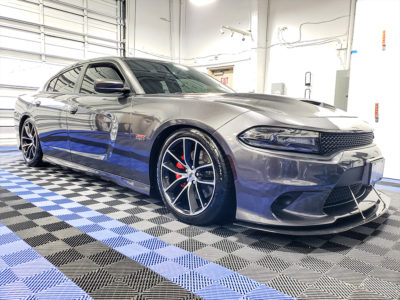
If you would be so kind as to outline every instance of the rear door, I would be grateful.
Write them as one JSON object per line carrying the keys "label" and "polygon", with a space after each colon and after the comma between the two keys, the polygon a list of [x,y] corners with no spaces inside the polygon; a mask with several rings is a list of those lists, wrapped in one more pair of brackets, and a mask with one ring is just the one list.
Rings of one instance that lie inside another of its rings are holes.
{"label": "rear door", "polygon": [[45,155],[51,156],[69,161],[71,159],[69,151],[69,146],[67,128],[67,112],[69,109],[69,99],[74,96],[76,87],[82,68],[82,66],[76,66],[56,76],[50,80],[45,92],[37,97],[34,103],[35,107],[35,119],[39,134],[42,150]]}
{"label": "rear door", "polygon": [[68,114],[68,133],[70,141],[70,147],[72,162],[92,168],[125,177],[135,177],[131,170],[132,163],[130,159],[131,147],[131,138],[130,134],[131,124],[131,116],[132,97],[121,93],[111,94],[103,94],[97,93],[94,89],[94,83],[96,79],[103,79],[122,80],[129,88],[129,86],[121,69],[117,64],[108,62],[98,62],[86,65],[82,78],[82,82],[77,96],[70,99],[71,110]]}

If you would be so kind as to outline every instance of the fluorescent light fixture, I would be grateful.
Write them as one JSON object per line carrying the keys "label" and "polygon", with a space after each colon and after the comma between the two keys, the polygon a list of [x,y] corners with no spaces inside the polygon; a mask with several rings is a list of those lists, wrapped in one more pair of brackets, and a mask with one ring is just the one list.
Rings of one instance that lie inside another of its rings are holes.
{"label": "fluorescent light fixture", "polygon": [[204,6],[209,4],[215,1],[216,0],[190,0],[191,3],[197,6]]}

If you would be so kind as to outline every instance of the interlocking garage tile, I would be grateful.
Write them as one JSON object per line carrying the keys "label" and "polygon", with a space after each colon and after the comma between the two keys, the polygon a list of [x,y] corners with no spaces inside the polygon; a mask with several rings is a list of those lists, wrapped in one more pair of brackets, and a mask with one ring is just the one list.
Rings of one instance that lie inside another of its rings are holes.
{"label": "interlocking garage tile", "polygon": [[259,265],[265,267],[269,269],[280,273],[291,266],[291,263],[284,261],[284,260],[277,257],[275,257],[271,255],[267,255],[263,257],[263,258],[256,262]]}
{"label": "interlocking garage tile", "polygon": [[369,278],[365,279],[361,285],[361,287],[369,291],[383,295],[389,298],[396,299],[398,299],[400,295],[400,291],[399,286],[389,282],[373,277],[367,277]]}
{"label": "interlocking garage tile", "polygon": [[355,290],[348,299],[351,300],[364,300],[368,299],[381,300],[390,300],[391,298],[386,297],[370,291],[365,290],[361,288],[359,288]]}
{"label": "interlocking garage tile", "polygon": [[223,251],[218,249],[211,246],[206,246],[206,247],[199,249],[193,253],[205,259],[212,261],[216,261],[222,258],[227,255],[227,253]]}
{"label": "interlocking garage tile", "polygon": [[142,292],[166,280],[161,276],[155,273],[148,269],[144,268],[143,268],[127,276],[121,280],[121,281],[134,290],[138,292]]}
{"label": "interlocking garage tile", "polygon": [[74,249],[71,248],[48,256],[46,256],[46,259],[50,261],[51,263],[57,267],[59,267],[63,265],[83,258],[84,256],[78,252]]}
{"label": "interlocking garage tile", "polygon": [[317,281],[323,276],[323,274],[304,267],[297,265],[293,265],[283,271],[282,274],[288,276],[311,285]]}
{"label": "interlocking garage tile", "polygon": [[243,269],[249,265],[250,263],[249,261],[240,257],[236,256],[232,254],[230,254],[216,261],[216,263],[220,264],[220,265],[225,267],[229,269],[234,271],[238,271]]}
{"label": "interlocking garage tile", "polygon": [[244,247],[245,246],[240,244],[229,240],[222,240],[218,242],[213,244],[212,245],[212,246],[223,251],[228,252],[226,253],[231,253],[239,249]]}
{"label": "interlocking garage tile", "polygon": [[85,257],[80,259],[79,259],[69,263],[59,266],[59,270],[64,273],[64,274],[70,278],[78,278],[83,276],[88,273],[92,272],[99,269],[99,266],[91,260]]}
{"label": "interlocking garage tile", "polygon": [[267,284],[267,282],[268,282],[279,275],[279,273],[266,268],[254,263],[250,264],[244,268],[238,271],[239,273],[252,279],[259,282]]}
{"label": "interlocking garage tile", "polygon": [[123,258],[123,259],[111,264],[107,265],[105,268],[105,270],[116,278],[123,278],[136,272],[139,270],[144,268],[143,266],[136,262],[131,260],[132,259]]}
{"label": "interlocking garage tile", "polygon": [[175,238],[179,239],[179,238],[181,235],[177,233],[173,232],[172,232],[168,229],[164,227],[158,225],[145,230],[143,230],[143,231],[153,236],[157,237],[161,237],[165,235],[170,233],[174,235],[170,241],[166,241],[169,243],[173,243],[179,241],[177,240],[173,240],[173,238]]}
{"label": "interlocking garage tile", "polygon": [[[122,282],[118,281],[114,281],[106,285],[101,287],[95,291],[90,295],[92,295],[94,299],[102,299],[106,300],[113,299],[135,299],[135,300],[139,299],[140,295],[138,292],[131,288],[126,284]],[[153,299],[155,298],[151,298],[149,299]]]}
{"label": "interlocking garage tile", "polygon": [[309,286],[307,283],[300,281],[288,276],[282,274],[282,275],[279,276],[268,282],[268,285],[273,288],[277,289],[293,297],[297,297],[303,293]]}
{"label": "interlocking garage tile", "polygon": [[210,232],[204,232],[192,238],[194,240],[196,240],[208,245],[215,243],[222,240],[224,238]]}
{"label": "interlocking garage tile", "polygon": [[25,239],[25,243],[26,241],[30,246],[35,247],[42,245],[58,240],[55,236],[50,233],[43,233],[45,234],[38,235],[28,238]]}
{"label": "interlocking garage tile", "polygon": [[201,298],[194,295],[190,293],[186,290],[182,288],[176,289],[172,283],[167,281],[163,281],[154,286],[143,293],[136,300],[162,300],[166,299],[177,300],[200,300]]}
{"label": "interlocking garage tile", "polygon": [[335,278],[337,279],[353,285],[358,286],[363,282],[368,275],[362,274],[348,268],[340,267],[342,266],[335,265],[325,274],[329,276],[330,277]]}
{"label": "interlocking garage tile", "polygon": [[75,250],[87,257],[109,250],[109,247],[100,242],[96,241],[91,243],[75,247]]}
{"label": "interlocking garage tile", "polygon": [[307,256],[303,258],[298,262],[299,265],[311,270],[321,273],[323,273],[329,270],[333,265],[333,264],[327,261],[310,256]]}
{"label": "interlocking garage tile", "polygon": [[[400,271],[400,234],[399,229],[400,215],[399,206],[394,203],[388,214],[375,221],[341,234],[312,237],[292,237],[260,232],[228,224],[223,226],[193,226],[177,221],[159,201],[93,177],[87,176],[54,166],[37,169],[26,168],[18,159],[0,166],[43,187],[67,196],[77,202],[149,234],[169,243],[191,251],[199,256],[237,271],[241,274],[262,283],[271,282],[279,289],[302,299],[395,299]],[[139,299],[166,299],[160,288],[158,295],[155,286],[171,285],[177,289],[177,285],[164,280],[142,292],[137,291],[128,284],[126,279],[134,274],[140,265],[126,257],[101,267],[88,257],[110,250],[110,248],[96,241],[73,248],[62,240],[58,240],[35,247],[45,252],[46,245],[59,244],[60,250],[53,253],[74,249],[84,257],[61,265],[69,275],[73,273],[73,268],[82,261],[89,271],[82,275],[78,272],[80,277],[102,270],[101,274],[112,281],[90,293],[100,299],[109,299],[113,295],[120,295],[122,299],[128,294]],[[21,232],[30,228],[31,221],[44,228],[46,232],[37,232],[36,235],[49,233],[54,234],[70,227],[57,229],[60,225],[50,225],[62,221],[58,218],[42,217],[31,220],[22,215],[4,219]],[[0,195],[0,206],[7,211],[0,209],[0,213],[13,211],[6,204],[15,206],[22,211],[31,208],[26,202],[14,197],[12,193],[4,192],[7,196],[5,202]],[[224,292],[220,286],[218,291],[215,286],[202,283],[198,293],[211,298]],[[160,272],[173,272],[168,263],[154,256],[154,268],[164,267]],[[186,284],[187,278],[197,278],[195,274],[190,277],[180,277],[179,282]],[[212,243],[203,237],[220,238]],[[188,298],[176,296],[176,299],[190,299],[194,296],[190,292]],[[131,262],[133,271],[122,267]],[[124,243],[124,240],[109,240],[114,244]],[[400,197],[400,193],[393,192],[393,197]],[[149,256],[142,256],[143,261],[149,260]],[[159,254],[168,254],[161,248]],[[86,277],[86,283],[91,278],[96,276]],[[64,240],[73,236],[60,237]],[[198,268],[199,272],[204,266]]]}
{"label": "interlocking garage tile", "polygon": [[118,252],[112,249],[108,249],[108,250],[92,255],[89,258],[100,266],[103,267],[107,265],[112,264],[121,260],[125,258],[125,256]]}

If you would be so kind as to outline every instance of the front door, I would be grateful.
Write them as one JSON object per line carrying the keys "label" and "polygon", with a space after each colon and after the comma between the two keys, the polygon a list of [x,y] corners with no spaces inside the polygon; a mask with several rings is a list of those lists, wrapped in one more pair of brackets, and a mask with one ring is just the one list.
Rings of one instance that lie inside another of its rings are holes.
{"label": "front door", "polygon": [[109,173],[129,178],[133,176],[131,169],[131,161],[129,157],[131,142],[130,128],[131,124],[131,116],[132,97],[120,93],[114,94],[99,94],[94,89],[94,81],[101,78],[125,81],[124,77],[116,65],[109,63],[95,63],[87,66],[78,95],[71,98],[70,103],[71,109],[68,114],[68,132],[70,144],[70,149],[72,162]]}
{"label": "front door", "polygon": [[45,92],[37,97],[34,102],[35,108],[35,118],[42,150],[44,155],[54,157],[65,160],[70,161],[69,145],[67,129],[67,115],[69,108],[69,99],[75,94],[75,87],[81,72],[82,66],[77,66],[57,76],[51,80]]}

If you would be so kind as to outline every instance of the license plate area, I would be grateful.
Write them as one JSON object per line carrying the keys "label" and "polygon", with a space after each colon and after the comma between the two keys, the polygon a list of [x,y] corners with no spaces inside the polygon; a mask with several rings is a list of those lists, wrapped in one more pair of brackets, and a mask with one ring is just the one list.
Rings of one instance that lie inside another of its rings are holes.
{"label": "license plate area", "polygon": [[374,160],[369,163],[369,181],[368,179],[369,185],[373,185],[377,182],[383,178],[384,167],[385,161],[382,157],[381,159]]}

